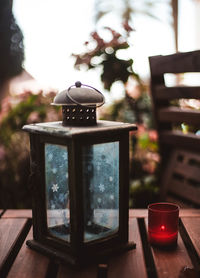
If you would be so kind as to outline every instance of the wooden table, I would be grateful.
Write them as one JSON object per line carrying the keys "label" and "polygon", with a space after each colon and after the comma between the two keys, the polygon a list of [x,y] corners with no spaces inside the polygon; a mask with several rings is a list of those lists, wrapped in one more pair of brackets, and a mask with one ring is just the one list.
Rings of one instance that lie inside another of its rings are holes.
{"label": "wooden table", "polygon": [[78,277],[83,278],[101,277],[116,278],[129,278],[133,277],[138,278],[155,278],[160,277],[164,278],[189,277],[200,277],[200,210],[190,209],[182,209],[180,212],[180,224],[178,242],[178,246],[176,250],[170,251],[159,250],[149,246],[147,239],[146,229],[147,221],[147,210],[138,209],[136,210],[130,210],[129,217],[129,235],[130,241],[135,241],[137,245],[136,249],[117,256],[109,260],[108,264],[93,265],[80,271],[76,271],[67,266],[59,265],[46,257],[30,249],[26,245],[26,240],[32,238],[32,230],[31,217],[32,215],[30,210],[0,210],[0,277],[17,278],[47,278],[51,277],[62,278],[74,278]]}

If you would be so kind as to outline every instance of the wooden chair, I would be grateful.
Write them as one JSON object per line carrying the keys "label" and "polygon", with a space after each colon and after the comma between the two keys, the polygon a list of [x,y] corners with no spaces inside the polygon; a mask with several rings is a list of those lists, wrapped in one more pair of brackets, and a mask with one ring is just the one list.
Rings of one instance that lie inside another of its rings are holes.
{"label": "wooden chair", "polygon": [[190,132],[184,132],[180,129],[176,129],[184,123],[192,127],[200,130],[200,109],[196,110],[187,108],[182,108],[179,104],[181,99],[200,99],[200,86],[181,86],[179,85],[171,87],[166,86],[164,75],[167,73],[178,74],[183,73],[200,72],[200,51],[191,51],[193,52],[180,53],[164,56],[154,56],[149,58],[151,77],[151,91],[154,115],[156,126],[158,132],[161,160],[161,166],[160,187],[161,199],[165,201],[167,193],[172,193],[184,199],[189,201],[198,206],[200,206],[200,135]]}

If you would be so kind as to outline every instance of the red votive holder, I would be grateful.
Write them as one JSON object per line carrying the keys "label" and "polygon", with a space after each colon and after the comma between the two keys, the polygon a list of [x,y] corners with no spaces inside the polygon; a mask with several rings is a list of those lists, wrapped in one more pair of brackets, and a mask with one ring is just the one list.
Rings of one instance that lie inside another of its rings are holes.
{"label": "red votive holder", "polygon": [[177,244],[178,231],[179,211],[179,206],[175,204],[171,203],[153,203],[155,204],[150,204],[148,207],[148,234],[149,242],[153,245],[157,246],[158,247],[175,247]]}

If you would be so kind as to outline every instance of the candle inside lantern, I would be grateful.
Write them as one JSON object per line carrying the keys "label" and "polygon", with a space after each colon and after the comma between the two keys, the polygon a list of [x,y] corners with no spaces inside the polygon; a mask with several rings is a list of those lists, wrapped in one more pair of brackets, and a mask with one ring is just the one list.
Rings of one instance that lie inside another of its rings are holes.
{"label": "candle inside lantern", "polygon": [[176,246],[177,242],[178,230],[179,208],[179,206],[175,204],[169,203],[157,203],[153,204],[148,205],[148,232],[149,242],[153,245],[167,247]]}

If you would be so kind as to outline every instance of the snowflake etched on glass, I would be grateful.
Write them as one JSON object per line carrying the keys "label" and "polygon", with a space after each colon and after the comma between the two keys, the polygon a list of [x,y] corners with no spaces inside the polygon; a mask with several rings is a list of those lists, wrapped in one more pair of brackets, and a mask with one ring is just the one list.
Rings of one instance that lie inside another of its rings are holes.
{"label": "snowflake etched on glass", "polygon": [[97,144],[83,147],[83,177],[84,199],[84,240],[85,242],[94,240],[105,237],[116,232],[119,227],[119,142],[113,142],[109,143]]}
{"label": "snowflake etched on glass", "polygon": [[48,229],[51,235],[62,239],[70,242],[70,224],[69,201],[69,196],[68,173],[68,151],[66,146],[57,145],[53,144],[45,144],[45,173],[46,187],[46,191],[47,221]]}

